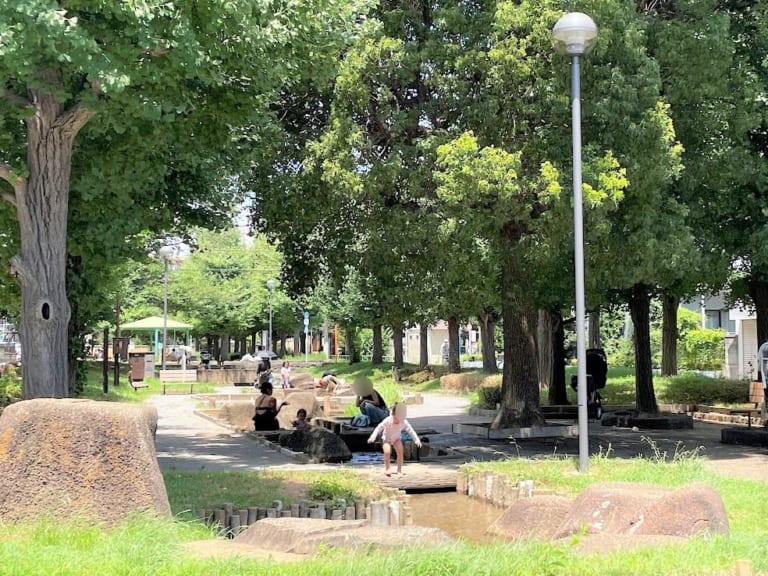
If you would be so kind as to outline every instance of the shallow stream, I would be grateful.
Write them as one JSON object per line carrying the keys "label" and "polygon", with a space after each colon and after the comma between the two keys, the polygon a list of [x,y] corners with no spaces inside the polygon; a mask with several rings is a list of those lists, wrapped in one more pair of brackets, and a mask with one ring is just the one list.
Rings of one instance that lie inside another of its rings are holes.
{"label": "shallow stream", "polygon": [[410,504],[412,511],[413,524],[423,526],[440,528],[454,538],[480,543],[489,543],[495,538],[485,533],[487,529],[503,512],[503,508],[498,508],[485,502],[454,492],[435,492],[431,493],[414,494],[410,495]]}

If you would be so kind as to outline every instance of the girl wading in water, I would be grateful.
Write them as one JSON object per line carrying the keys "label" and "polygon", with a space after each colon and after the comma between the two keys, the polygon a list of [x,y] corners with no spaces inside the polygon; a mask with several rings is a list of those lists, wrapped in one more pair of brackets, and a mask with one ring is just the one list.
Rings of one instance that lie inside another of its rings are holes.
{"label": "girl wading in water", "polygon": [[391,451],[394,446],[396,454],[397,474],[402,475],[403,455],[404,451],[402,437],[403,430],[410,435],[417,447],[421,447],[422,443],[406,418],[406,404],[395,403],[392,408],[391,414],[378,424],[368,439],[368,443],[374,443],[380,434],[382,437],[382,445],[384,458],[385,476],[391,476],[390,469]]}

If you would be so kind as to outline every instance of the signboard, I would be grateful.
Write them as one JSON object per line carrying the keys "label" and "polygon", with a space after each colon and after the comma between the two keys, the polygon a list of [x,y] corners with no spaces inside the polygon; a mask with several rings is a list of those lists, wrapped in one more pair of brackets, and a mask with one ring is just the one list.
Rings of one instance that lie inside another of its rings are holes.
{"label": "signboard", "polygon": [[121,337],[114,337],[113,340],[113,355],[122,357],[123,358],[127,358],[128,339]]}

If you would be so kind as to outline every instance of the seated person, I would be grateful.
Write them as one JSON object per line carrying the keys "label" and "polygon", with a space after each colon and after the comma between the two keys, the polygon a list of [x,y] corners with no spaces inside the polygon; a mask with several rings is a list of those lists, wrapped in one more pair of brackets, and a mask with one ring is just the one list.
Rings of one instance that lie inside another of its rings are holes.
{"label": "seated person", "polygon": [[272,395],[273,391],[272,383],[266,382],[260,385],[261,396],[256,399],[255,409],[255,413],[253,417],[255,431],[279,430],[279,424],[277,417],[280,411],[283,407],[288,405],[288,402],[283,401],[278,408],[277,401]]}
{"label": "seated person", "polygon": [[297,419],[293,421],[292,426],[297,430],[308,431],[311,425],[307,419],[307,411],[302,408],[297,411]]}
{"label": "seated person", "polygon": [[355,381],[353,385],[353,389],[357,395],[356,404],[359,408],[361,413],[368,417],[369,425],[374,427],[390,415],[385,401],[378,391],[374,389],[372,382],[367,378],[362,378]]}

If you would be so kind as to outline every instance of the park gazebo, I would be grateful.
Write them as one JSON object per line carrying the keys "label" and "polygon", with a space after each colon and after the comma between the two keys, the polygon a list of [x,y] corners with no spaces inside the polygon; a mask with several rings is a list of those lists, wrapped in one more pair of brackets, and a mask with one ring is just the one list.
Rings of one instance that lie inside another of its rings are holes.
{"label": "park gazebo", "polygon": [[168,332],[168,341],[175,341],[175,337],[176,333],[184,333],[184,343],[189,344],[189,333],[193,326],[170,318],[165,318],[158,316],[152,316],[121,325],[121,331],[135,333],[139,333],[143,332],[153,334],[153,339],[154,345],[153,349],[156,359],[161,349],[164,328]]}

